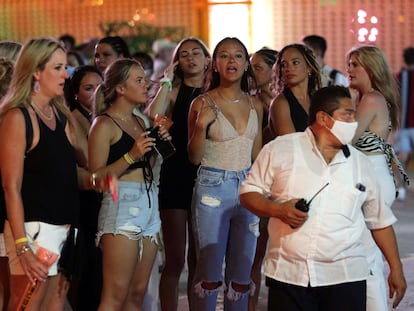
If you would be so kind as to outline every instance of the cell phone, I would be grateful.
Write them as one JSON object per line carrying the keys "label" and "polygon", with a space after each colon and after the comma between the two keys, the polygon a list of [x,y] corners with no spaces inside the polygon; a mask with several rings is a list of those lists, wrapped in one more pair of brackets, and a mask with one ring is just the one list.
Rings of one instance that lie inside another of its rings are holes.
{"label": "cell phone", "polygon": [[146,130],[149,132],[148,137],[151,137],[156,139],[155,144],[152,148],[165,160],[175,154],[176,150],[175,146],[168,140],[164,140],[160,138],[158,131],[159,131],[159,127],[157,126]]}

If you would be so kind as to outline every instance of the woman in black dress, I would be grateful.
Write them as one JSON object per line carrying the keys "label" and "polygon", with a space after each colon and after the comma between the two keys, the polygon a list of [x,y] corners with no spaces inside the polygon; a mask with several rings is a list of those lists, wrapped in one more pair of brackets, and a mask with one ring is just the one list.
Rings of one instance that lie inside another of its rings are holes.
{"label": "woman in black dress", "polygon": [[159,198],[160,215],[162,223],[162,230],[165,249],[165,263],[162,273],[160,284],[160,298],[162,310],[176,310],[178,303],[178,293],[179,279],[186,260],[185,256],[188,235],[188,253],[187,257],[188,273],[187,293],[190,298],[190,289],[195,263],[195,257],[191,224],[191,206],[192,194],[197,167],[189,161],[187,152],[188,132],[187,124],[189,108],[192,100],[202,92],[206,74],[210,64],[210,54],[204,43],[197,38],[190,37],[182,40],[178,45],[174,52],[172,61],[165,71],[164,76],[160,81],[160,88],[148,108],[149,115],[153,118],[157,115],[169,117],[174,122],[170,129],[172,141],[176,148],[176,153],[162,164],[160,175]]}

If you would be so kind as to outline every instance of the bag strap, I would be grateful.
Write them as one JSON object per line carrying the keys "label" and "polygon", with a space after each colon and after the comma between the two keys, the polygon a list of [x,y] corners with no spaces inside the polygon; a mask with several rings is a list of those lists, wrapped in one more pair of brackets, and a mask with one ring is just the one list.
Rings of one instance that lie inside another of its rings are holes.
{"label": "bag strap", "polygon": [[33,128],[31,120],[30,115],[27,108],[25,107],[19,107],[23,114],[25,119],[26,131],[26,147],[25,152],[27,153],[29,150],[32,144],[33,140]]}

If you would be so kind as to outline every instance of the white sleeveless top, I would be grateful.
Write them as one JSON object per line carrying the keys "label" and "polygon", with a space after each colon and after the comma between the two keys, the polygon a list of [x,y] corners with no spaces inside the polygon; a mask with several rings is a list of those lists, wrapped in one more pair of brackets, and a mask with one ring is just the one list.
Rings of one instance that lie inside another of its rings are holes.
{"label": "white sleeveless top", "polygon": [[201,162],[202,165],[231,171],[236,171],[243,170],[250,167],[252,156],[252,151],[254,140],[258,132],[258,117],[250,96],[248,99],[251,107],[247,125],[243,134],[241,136],[219,109],[207,92],[206,94],[201,95],[204,101],[214,108],[217,112],[217,118],[208,128],[204,155]]}

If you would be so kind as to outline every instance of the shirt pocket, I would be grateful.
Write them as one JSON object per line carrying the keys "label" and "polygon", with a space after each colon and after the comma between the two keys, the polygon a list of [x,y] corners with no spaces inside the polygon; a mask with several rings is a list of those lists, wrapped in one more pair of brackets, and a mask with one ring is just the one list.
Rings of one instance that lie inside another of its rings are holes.
{"label": "shirt pocket", "polygon": [[339,203],[339,208],[335,210],[337,210],[339,214],[351,222],[355,222],[362,214],[362,205],[367,197],[367,193],[356,188],[351,188],[351,189],[343,187],[338,193],[338,197],[335,204]]}

